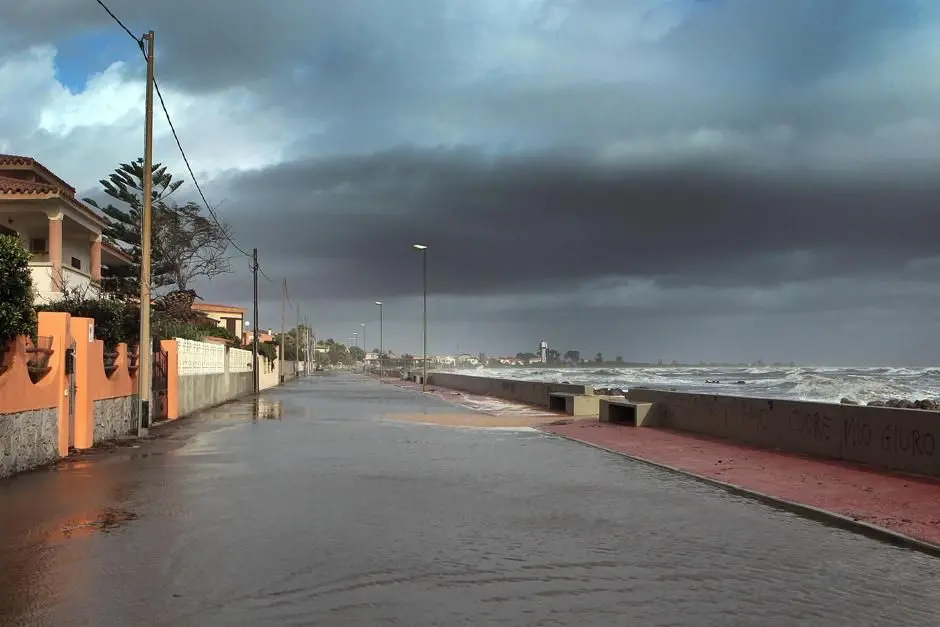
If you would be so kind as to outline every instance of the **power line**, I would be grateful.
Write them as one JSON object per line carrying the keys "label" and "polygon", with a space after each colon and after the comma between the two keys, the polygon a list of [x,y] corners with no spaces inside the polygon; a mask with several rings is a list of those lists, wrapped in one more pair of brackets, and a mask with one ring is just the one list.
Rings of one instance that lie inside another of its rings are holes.
{"label": "power line", "polygon": [[[238,252],[247,257],[252,258],[251,254],[239,246],[237,242],[231,237],[206,198],[192,168],[170,115],[158,83],[154,77],[154,87],[171,132],[187,170],[204,205],[224,236]],[[95,0],[124,31],[127,35],[137,43],[145,57],[143,39],[136,36],[102,0]],[[272,283],[276,282],[268,276],[258,264],[258,270],[265,279]]]}
{"label": "power line", "polygon": [[251,257],[251,254],[242,249],[228,234],[225,228],[220,221],[211,206],[208,202],[194,173],[180,140],[167,108],[158,83],[154,78],[154,87],[172,134],[179,150],[184,163],[201,198],[208,211],[224,236],[232,245],[237,250],[247,257]]}
{"label": "power line", "polygon": [[140,46],[143,52],[143,39],[135,36],[131,30],[115,15],[111,9],[106,6],[102,0],[96,0],[97,2],[119,26]]}
{"label": "power line", "polygon": [[266,274],[260,266],[260,263],[258,267],[259,271],[263,277],[267,280],[272,283],[277,283],[267,275]]}

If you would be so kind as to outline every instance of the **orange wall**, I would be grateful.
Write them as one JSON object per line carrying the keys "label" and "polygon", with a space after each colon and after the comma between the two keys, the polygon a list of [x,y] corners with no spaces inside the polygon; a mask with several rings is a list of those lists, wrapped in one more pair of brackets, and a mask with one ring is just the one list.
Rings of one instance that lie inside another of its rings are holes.
{"label": "orange wall", "polygon": [[89,348],[89,358],[90,392],[93,400],[98,400],[129,396],[137,394],[137,384],[136,369],[132,376],[129,367],[128,345],[122,343],[117,346],[118,355],[115,361],[117,367],[108,378],[104,366],[104,342],[97,339]]}
{"label": "orange wall", "polygon": [[[6,353],[4,363],[7,367],[0,377],[0,413],[15,413],[44,408],[57,407],[62,390],[59,379],[53,369],[35,385],[30,379],[27,366],[28,356],[26,352],[26,338],[17,338]],[[57,354],[61,349],[53,341],[53,349]]]}
{"label": "orange wall", "polygon": [[104,342],[93,338],[93,319],[85,318],[71,318],[71,334],[75,341],[75,379],[76,387],[75,410],[75,429],[74,446],[78,449],[93,447],[94,421],[94,401],[99,400],[134,395],[137,390],[137,378],[130,373],[127,346],[123,344],[118,345],[117,368],[109,378],[104,371]]}
{"label": "orange wall", "polygon": [[30,379],[27,366],[28,358],[25,338],[19,338],[12,343],[4,357],[6,368],[0,375],[0,414],[20,412],[54,407],[58,409],[58,448],[60,456],[68,453],[68,408],[69,404],[65,372],[65,353],[71,342],[69,331],[69,315],[64,313],[43,312],[39,314],[39,335],[52,337],[52,352],[47,365],[50,369],[42,379],[34,384]]}
{"label": "orange wall", "polygon": [[44,379],[55,378],[50,384],[57,391],[58,401],[58,451],[61,456],[67,455],[69,448],[69,414],[68,377],[65,372],[66,351],[73,342],[70,329],[71,319],[69,314],[58,312],[40,312],[38,318],[40,336],[51,336],[53,340],[52,347],[54,351],[48,364],[54,368]]}
{"label": "orange wall", "polygon": [[[52,338],[52,352],[48,364],[50,370],[38,383],[32,383],[27,368],[28,357],[25,339],[19,337],[8,349],[4,363],[7,367],[0,375],[0,414],[21,412],[54,407],[58,409],[58,447],[60,455],[67,455],[69,446],[69,387],[65,367],[66,350],[75,342],[74,447],[80,449],[93,446],[94,422],[94,402],[98,400],[130,396],[137,393],[136,371],[131,374],[127,345],[118,345],[117,367],[109,378],[104,370],[104,342],[94,339],[93,320],[86,318],[72,318],[67,313],[43,312],[39,315],[39,336]],[[175,399],[176,375],[175,342],[173,342],[173,365],[170,382],[172,393],[169,397]]]}

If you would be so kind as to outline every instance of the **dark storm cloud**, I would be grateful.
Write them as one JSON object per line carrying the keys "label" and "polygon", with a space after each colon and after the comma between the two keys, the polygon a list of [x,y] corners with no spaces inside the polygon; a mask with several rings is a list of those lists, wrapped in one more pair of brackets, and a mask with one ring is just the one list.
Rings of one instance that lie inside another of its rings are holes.
{"label": "dark storm cloud", "polygon": [[[313,304],[314,317],[341,339],[377,297],[388,301],[386,320],[408,350],[421,344],[415,321],[421,287],[420,256],[409,248],[415,240],[428,243],[432,318],[451,327],[432,332],[432,351],[449,351],[474,339],[488,352],[539,334],[581,350],[617,350],[615,337],[655,356],[712,357],[746,337],[749,357],[814,355],[843,343],[868,354],[929,357],[938,347],[922,340],[893,340],[882,330],[894,319],[911,320],[908,336],[929,335],[932,321],[911,311],[936,309],[940,266],[936,211],[940,187],[931,174],[940,162],[940,84],[933,26],[940,11],[932,0],[440,0],[324,0],[263,5],[245,0],[166,1],[109,0],[110,6],[137,32],[156,30],[159,76],[190,151],[216,144],[223,164],[245,168],[203,183],[244,248],[260,247],[264,269],[276,282],[262,281],[262,325],[279,318],[280,278],[287,276],[294,301]],[[0,57],[33,44],[58,44],[74,36],[118,29],[93,1],[33,0],[10,3],[0,21]],[[210,94],[240,110],[233,123],[291,129],[292,145],[263,142],[265,154],[248,160],[226,143],[225,133],[186,119],[188,105]],[[213,300],[248,304],[250,278],[242,262],[236,274],[214,282],[204,294]],[[36,131],[29,140],[59,142],[73,151],[106,135],[94,125],[62,137]],[[31,102],[17,109],[39,119],[42,109]],[[850,309],[857,327],[836,333]],[[140,64],[129,63],[123,74],[140,73]],[[865,347],[864,338],[874,335],[880,345]],[[827,325],[814,334],[805,330],[816,322]]]}
{"label": "dark storm cloud", "polygon": [[751,171],[742,164],[701,162],[655,169],[595,164],[583,156],[527,156],[488,158],[474,151],[397,150],[379,154],[292,164],[235,177],[225,186],[239,215],[235,228],[259,242],[266,259],[288,259],[300,278],[311,268],[317,283],[339,297],[363,297],[380,292],[391,295],[414,294],[421,286],[415,279],[416,256],[409,248],[414,241],[430,244],[430,273],[437,292],[463,294],[563,291],[592,278],[608,275],[654,277],[665,285],[768,286],[784,282],[830,277],[879,276],[901,272],[908,261],[940,256],[938,239],[940,184],[918,174],[830,176],[803,169],[783,173]]}

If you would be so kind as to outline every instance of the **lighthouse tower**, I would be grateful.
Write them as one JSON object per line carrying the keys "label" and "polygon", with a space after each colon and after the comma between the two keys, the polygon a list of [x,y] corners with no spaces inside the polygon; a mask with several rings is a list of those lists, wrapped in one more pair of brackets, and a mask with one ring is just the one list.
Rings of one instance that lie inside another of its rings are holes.
{"label": "lighthouse tower", "polygon": [[548,344],[544,339],[539,342],[539,353],[540,359],[543,364],[547,363],[547,358]]}

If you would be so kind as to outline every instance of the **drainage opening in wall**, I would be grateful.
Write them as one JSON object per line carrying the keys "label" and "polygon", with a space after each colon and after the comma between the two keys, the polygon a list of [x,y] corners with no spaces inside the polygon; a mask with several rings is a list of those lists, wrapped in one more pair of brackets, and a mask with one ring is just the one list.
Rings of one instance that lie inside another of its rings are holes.
{"label": "drainage opening in wall", "polygon": [[637,409],[635,405],[610,404],[608,409],[608,413],[610,423],[636,425],[636,419]]}
{"label": "drainage opening in wall", "polygon": [[563,396],[549,395],[549,409],[552,411],[562,412],[566,412],[567,408],[567,399]]}

